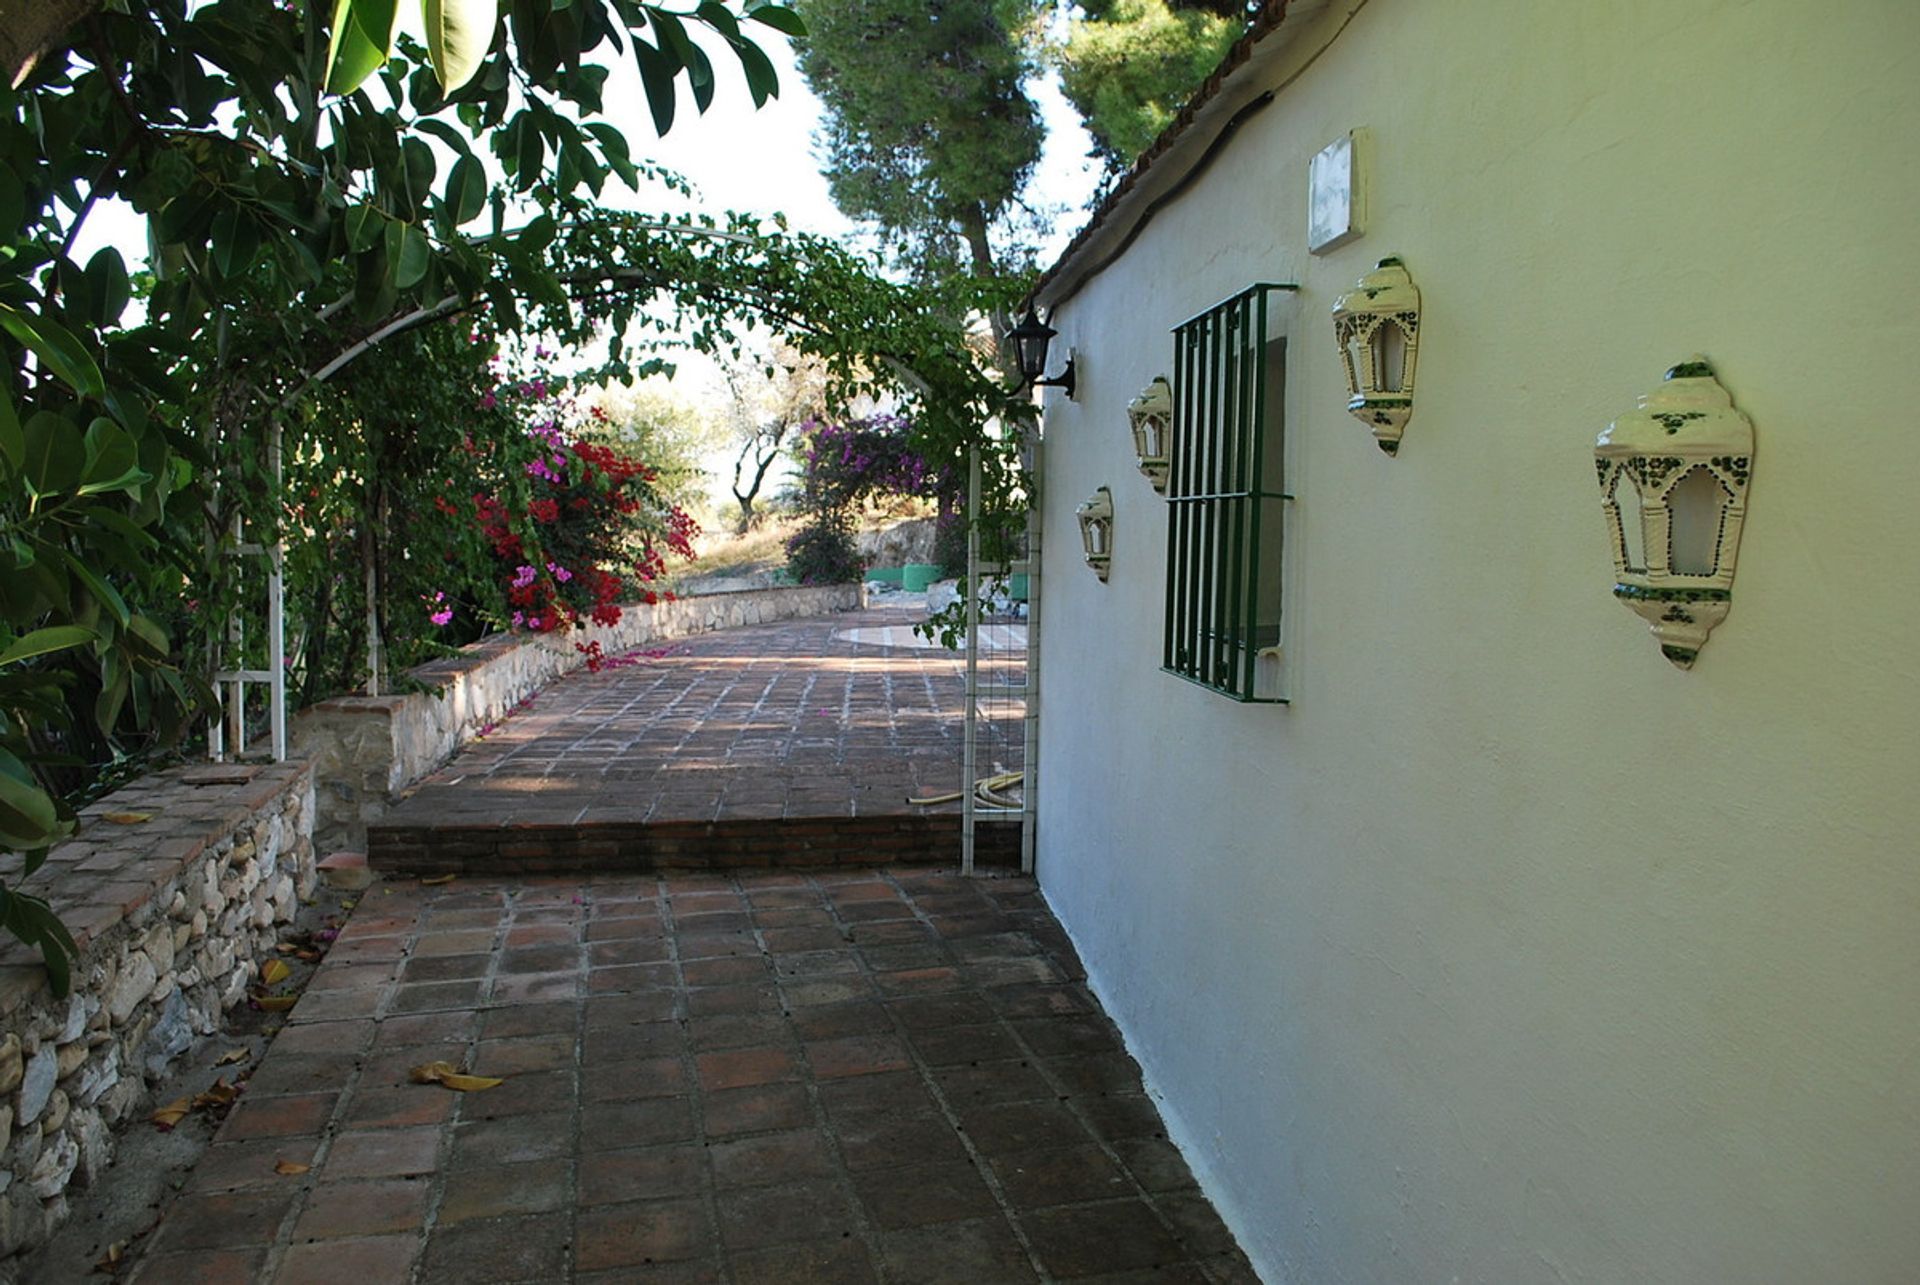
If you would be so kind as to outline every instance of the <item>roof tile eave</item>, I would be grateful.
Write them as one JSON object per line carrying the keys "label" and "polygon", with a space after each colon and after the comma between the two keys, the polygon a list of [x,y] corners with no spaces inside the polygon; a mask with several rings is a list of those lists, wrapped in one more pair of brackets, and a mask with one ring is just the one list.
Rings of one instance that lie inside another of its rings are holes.
{"label": "roof tile eave", "polygon": [[1051,265],[1043,270],[1028,293],[1028,300],[1036,300],[1104,227],[1110,216],[1152,168],[1156,161],[1182,139],[1204,108],[1214,101],[1231,77],[1249,58],[1254,48],[1283,21],[1290,0],[1265,0],[1249,20],[1248,28],[1223,57],[1216,69],[1203,81],[1160,135],[1148,146],[1094,208],[1086,222]]}

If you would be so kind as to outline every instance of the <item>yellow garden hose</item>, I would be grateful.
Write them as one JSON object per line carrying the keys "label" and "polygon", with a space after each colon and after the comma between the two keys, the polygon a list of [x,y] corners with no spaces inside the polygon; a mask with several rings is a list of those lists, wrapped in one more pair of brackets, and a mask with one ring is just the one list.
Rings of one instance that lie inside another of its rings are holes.
{"label": "yellow garden hose", "polygon": [[[1024,772],[1008,772],[981,778],[974,785],[974,795],[977,800],[992,807],[1014,809],[1021,807],[1021,802],[1002,793],[1007,787],[1023,781]],[[909,797],[906,802],[915,806],[930,806],[962,800],[964,791],[956,791],[935,796]]]}

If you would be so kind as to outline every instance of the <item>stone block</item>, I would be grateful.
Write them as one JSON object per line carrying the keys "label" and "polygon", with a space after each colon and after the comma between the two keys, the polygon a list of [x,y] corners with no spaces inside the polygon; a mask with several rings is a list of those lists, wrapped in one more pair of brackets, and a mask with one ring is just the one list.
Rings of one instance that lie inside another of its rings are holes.
{"label": "stone block", "polygon": [[108,1046],[105,1052],[89,1061],[82,1069],[69,1092],[75,1101],[88,1105],[96,1103],[121,1081],[121,1056],[119,1046]]}
{"label": "stone block", "polygon": [[107,1006],[116,1025],[126,1022],[140,1003],[147,998],[159,976],[159,971],[150,957],[140,950],[129,955],[107,996]]}
{"label": "stone block", "polygon": [[142,939],[140,948],[151,960],[156,970],[163,975],[171,971],[175,955],[172,923],[162,922],[154,925]]}
{"label": "stone block", "polygon": [[70,994],[64,1020],[60,1032],[55,1039],[56,1043],[65,1044],[79,1039],[84,1032],[89,1018],[98,1006],[98,1000],[88,1001],[92,998],[76,992]]}
{"label": "stone block", "polygon": [[41,1129],[43,1136],[50,1137],[61,1130],[67,1120],[72,1102],[64,1091],[56,1088],[51,1095],[45,1112],[41,1121]]}
{"label": "stone block", "polygon": [[57,1079],[63,1080],[78,1070],[87,1059],[89,1047],[83,1038],[75,1038],[72,1042],[56,1046]]}
{"label": "stone block", "polygon": [[70,1131],[78,1146],[79,1156],[73,1180],[81,1186],[92,1186],[112,1161],[113,1145],[111,1133],[103,1118],[96,1111],[77,1109]]}
{"label": "stone block", "polygon": [[21,1086],[16,1118],[19,1125],[23,1126],[37,1122],[46,1107],[58,1078],[57,1050],[51,1046],[44,1046],[27,1060]]}
{"label": "stone block", "polygon": [[70,1136],[63,1133],[50,1139],[41,1152],[27,1179],[29,1189],[41,1200],[51,1200],[63,1194],[80,1157],[80,1145]]}
{"label": "stone block", "polygon": [[9,1094],[20,1086],[24,1072],[24,1057],[19,1036],[9,1032],[0,1043],[0,1094]]}

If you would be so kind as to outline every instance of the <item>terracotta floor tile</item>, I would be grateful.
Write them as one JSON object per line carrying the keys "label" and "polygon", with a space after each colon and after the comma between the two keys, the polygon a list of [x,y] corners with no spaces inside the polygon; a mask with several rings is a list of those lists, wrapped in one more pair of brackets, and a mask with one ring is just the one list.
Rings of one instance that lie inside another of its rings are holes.
{"label": "terracotta floor tile", "polygon": [[230,1248],[252,1248],[270,1243],[300,1195],[300,1189],[295,1183],[266,1188],[250,1188],[232,1192],[182,1195],[166,1208],[163,1220],[150,1245],[151,1252],[162,1254]]}
{"label": "terracotta floor tile", "polygon": [[342,1285],[343,1281],[366,1284],[405,1281],[424,1242],[415,1234],[398,1234],[291,1245],[273,1280],[274,1285]]}
{"label": "terracotta floor tile", "polygon": [[656,1057],[616,1061],[597,1061],[589,1063],[583,1070],[583,1098],[590,1103],[627,1101],[637,1099],[679,1096],[687,1091],[688,1079],[684,1063],[678,1058]]}
{"label": "terracotta floor tile", "polygon": [[1018,1207],[1026,1209],[1130,1197],[1134,1195],[1128,1174],[1096,1145],[1085,1143],[1063,1147],[1014,1151],[990,1157],[991,1167],[1008,1198]]}
{"label": "terracotta floor tile", "polygon": [[788,1243],[833,1238],[854,1228],[852,1213],[838,1190],[828,1184],[810,1183],[755,1187],[719,1193],[716,1198],[721,1239],[735,1252]]}
{"label": "terracotta floor tile", "polygon": [[436,1227],[428,1239],[419,1274],[415,1278],[419,1285],[487,1285],[494,1282],[563,1281],[566,1277],[571,1230],[568,1220],[541,1214],[460,1222]]}
{"label": "terracotta floor tile", "polygon": [[884,1231],[987,1217],[997,1213],[996,1201],[977,1170],[970,1163],[864,1170],[853,1175],[854,1188],[873,1223]]}
{"label": "terracotta floor tile", "polygon": [[761,1046],[701,1053],[696,1057],[700,1086],[708,1092],[798,1078],[799,1068],[794,1053],[785,1047]]}
{"label": "terracotta floor tile", "polygon": [[446,1012],[388,1017],[378,1021],[372,1046],[376,1052],[404,1046],[463,1042],[471,1039],[479,1026],[478,1015],[470,1012]]}
{"label": "terracotta floor tile", "polygon": [[1160,1224],[1146,1204],[1138,1201],[1120,1201],[1101,1205],[1038,1211],[1022,1215],[1023,1225],[1043,1265],[1056,1276],[1070,1277],[1171,1266],[1190,1256],[1173,1234]]}
{"label": "terracotta floor tile", "polygon": [[733,1134],[795,1128],[812,1122],[812,1110],[804,1088],[795,1083],[775,1083],[707,1093],[703,1098],[703,1120],[705,1132],[711,1137],[722,1137]]}
{"label": "terracotta floor tile", "polygon": [[582,1152],[646,1146],[683,1141],[694,1137],[695,1128],[689,1100],[683,1096],[633,1102],[597,1103],[585,1109],[580,1145]]}
{"label": "terracotta floor tile", "polygon": [[276,1167],[283,1161],[294,1165],[311,1164],[318,1152],[320,1141],[319,1136],[295,1136],[220,1143],[211,1146],[197,1159],[187,1178],[187,1190],[206,1193],[229,1191],[246,1187],[287,1186],[287,1176],[277,1172]]}
{"label": "terracotta floor tile", "polygon": [[732,1257],[736,1285],[865,1285],[879,1279],[873,1268],[867,1247],[861,1242],[846,1238],[829,1238],[737,1253]]}
{"label": "terracotta floor tile", "polygon": [[442,1225],[517,1214],[558,1213],[566,1209],[572,1194],[570,1180],[574,1162],[567,1157],[548,1160],[467,1168],[448,1173],[436,1220]]}
{"label": "terracotta floor tile", "polygon": [[574,1146],[571,1114],[566,1112],[549,1112],[465,1123],[454,1129],[451,1168],[457,1170],[511,1164],[562,1157],[571,1153]]}
{"label": "terracotta floor tile", "polygon": [[235,1142],[258,1138],[273,1138],[320,1134],[331,1117],[340,1096],[335,1092],[318,1092],[254,1099],[246,1096],[235,1106],[217,1134],[220,1142]]}
{"label": "terracotta floor tile", "polygon": [[266,1253],[263,1248],[246,1249],[198,1250],[175,1253],[152,1253],[143,1257],[127,1280],[130,1285],[252,1285],[259,1280]]}
{"label": "terracotta floor tile", "polygon": [[891,1275],[923,1285],[1013,1285],[1038,1279],[1025,1252],[1003,1218],[988,1218],[908,1228],[883,1233],[878,1242],[885,1263]]}
{"label": "terracotta floor tile", "polygon": [[345,1179],[399,1177],[432,1173],[439,1167],[439,1146],[443,1131],[434,1127],[414,1127],[401,1129],[345,1132],[336,1137],[329,1150],[325,1166],[325,1176],[330,1182]]}
{"label": "terracotta floor tile", "polygon": [[364,1181],[322,1182],[312,1191],[292,1233],[295,1241],[364,1236],[408,1231],[422,1226],[431,1192],[430,1184],[414,1177]]}
{"label": "terracotta floor tile", "polygon": [[712,1142],[707,1149],[716,1188],[731,1188],[823,1179],[834,1173],[835,1161],[826,1136],[813,1128]]}
{"label": "terracotta floor tile", "polygon": [[912,1065],[906,1046],[896,1035],[857,1035],[807,1043],[803,1046],[807,1060],[814,1076],[822,1080],[851,1076],[858,1076],[903,1070]]}
{"label": "terracotta floor tile", "polygon": [[348,1103],[341,1127],[346,1130],[371,1129],[437,1124],[452,1119],[456,1105],[455,1095],[437,1086],[393,1085],[362,1086],[353,1093]]}
{"label": "terracotta floor tile", "polygon": [[706,1257],[711,1247],[712,1230],[704,1205],[696,1200],[668,1200],[597,1206],[578,1214],[574,1250],[576,1266],[585,1271],[631,1267]]}
{"label": "terracotta floor tile", "polygon": [[653,1198],[690,1195],[707,1184],[704,1148],[689,1144],[676,1144],[660,1147],[601,1151],[581,1155],[579,1163],[579,1201],[583,1206]]}

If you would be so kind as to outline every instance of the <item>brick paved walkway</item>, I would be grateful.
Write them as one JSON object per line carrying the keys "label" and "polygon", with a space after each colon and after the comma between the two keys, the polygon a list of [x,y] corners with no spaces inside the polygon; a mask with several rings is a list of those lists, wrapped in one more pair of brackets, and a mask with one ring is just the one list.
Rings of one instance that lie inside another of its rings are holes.
{"label": "brick paved walkway", "polygon": [[[632,869],[714,861],[768,863],[771,854],[853,860],[900,859],[938,837],[941,860],[957,855],[956,804],[916,807],[907,799],[956,791],[962,779],[963,662],[954,652],[898,644],[917,615],[897,609],[863,611],[718,632],[676,643],[629,666],[567,676],[425,783],[369,832],[373,863],[389,870],[524,873],[619,859]],[[994,703],[995,728],[980,756],[981,774],[997,770],[1020,740],[1021,705],[1005,698]]]}
{"label": "brick paved walkway", "polygon": [[[1027,878],[969,879],[899,866],[882,871],[377,885],[368,892],[186,1187],[166,1211],[130,1277],[146,1285],[207,1281],[340,1282],[798,1282],[1249,1281],[1254,1277],[1173,1147],[1113,1029],[1089,996],[1070,946]],[[436,1059],[506,1080],[472,1095],[408,1083],[408,1068]]]}

